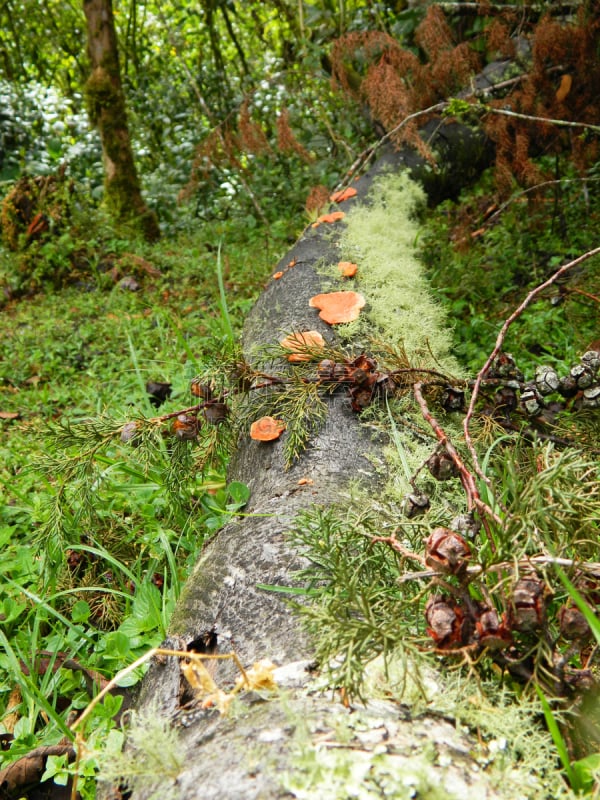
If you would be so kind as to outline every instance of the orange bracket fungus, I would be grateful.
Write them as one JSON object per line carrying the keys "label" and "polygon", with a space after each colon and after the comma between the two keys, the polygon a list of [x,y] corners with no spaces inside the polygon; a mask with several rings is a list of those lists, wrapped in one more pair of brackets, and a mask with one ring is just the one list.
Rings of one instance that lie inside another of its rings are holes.
{"label": "orange bracket fungus", "polygon": [[331,202],[339,203],[351,198],[357,195],[357,190],[353,187],[349,187],[347,188],[333,193],[330,197]]}
{"label": "orange bracket fungus", "polygon": [[294,333],[287,336],[280,342],[281,347],[292,352],[287,355],[287,360],[292,363],[308,362],[320,358],[318,351],[323,349],[325,345],[325,341],[322,335],[317,331],[312,330],[303,332]]}
{"label": "orange bracket fungus", "polygon": [[333,223],[344,218],[346,213],[340,211],[336,211],[330,213],[319,216],[316,221],[312,225],[313,228],[318,227],[322,223]]}
{"label": "orange bracket fungus", "polygon": [[250,430],[250,436],[252,440],[265,442],[278,439],[286,427],[285,422],[266,415],[252,423]]}
{"label": "orange bracket fungus", "polygon": [[347,261],[340,261],[338,264],[338,268],[342,277],[349,278],[353,277],[356,275],[358,268],[357,264]]}
{"label": "orange bracket fungus", "polygon": [[361,310],[366,304],[365,298],[361,294],[351,291],[341,291],[337,292],[318,294],[309,299],[309,305],[320,310],[319,317],[331,325],[350,322],[357,319]]}

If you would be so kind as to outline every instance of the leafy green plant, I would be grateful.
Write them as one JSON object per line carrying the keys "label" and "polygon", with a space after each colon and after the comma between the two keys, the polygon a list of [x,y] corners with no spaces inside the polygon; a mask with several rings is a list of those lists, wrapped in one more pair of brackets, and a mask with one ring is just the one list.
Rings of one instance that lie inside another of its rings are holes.
{"label": "leafy green plant", "polygon": [[[41,744],[54,744],[68,733],[69,715],[85,707],[99,685],[164,637],[170,614],[203,540],[243,508],[248,492],[241,483],[226,484],[222,459],[202,475],[194,471],[188,445],[183,442],[174,456],[162,436],[153,439],[150,455],[119,440],[124,421],[157,412],[148,402],[147,381],[171,379],[174,394],[165,408],[175,408],[189,391],[190,379],[220,359],[212,342],[222,342],[226,330],[220,306],[226,293],[230,338],[235,336],[249,303],[248,296],[266,275],[277,244],[225,223],[178,242],[177,252],[162,244],[143,252],[147,263],[159,264],[163,275],[143,279],[139,294],[96,282],[84,288],[72,286],[8,304],[3,313],[9,322],[0,333],[0,401],[2,436],[0,443],[0,483],[5,501],[0,508],[0,539],[5,577],[0,594],[3,654],[0,658],[0,716],[13,741],[2,757],[3,767]],[[58,757],[47,762],[47,777],[63,782],[77,773],[83,797],[93,798],[98,760],[119,748],[123,737],[115,727],[118,698],[108,698],[91,713],[86,731],[87,756],[76,765]],[[221,295],[214,281],[214,253],[204,245],[205,238],[216,243],[225,236],[221,262]],[[138,249],[135,242],[99,236],[119,258]],[[144,666],[128,674],[120,691],[133,692],[144,671]],[[80,471],[72,465],[86,452],[86,464]],[[251,275],[244,270],[247,260],[255,265]],[[97,417],[89,430],[81,422]],[[97,446],[111,431],[105,448]],[[78,431],[67,444],[67,431]]]}

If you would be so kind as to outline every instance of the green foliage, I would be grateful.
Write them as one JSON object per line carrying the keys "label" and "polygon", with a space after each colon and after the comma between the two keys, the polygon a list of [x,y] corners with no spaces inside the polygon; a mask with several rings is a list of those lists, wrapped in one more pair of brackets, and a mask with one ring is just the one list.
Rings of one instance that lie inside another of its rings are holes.
{"label": "green foliage", "polygon": [[[278,254],[268,240],[223,224],[202,230],[198,236],[144,250],[145,263],[160,266],[161,275],[140,275],[140,292],[101,288],[101,281],[8,303],[3,312],[6,323],[1,330],[0,394],[3,434],[0,446],[0,483],[5,501],[0,508],[0,543],[3,555],[4,580],[0,596],[3,653],[0,657],[0,717],[16,736],[2,762],[16,759],[38,744],[56,744],[67,731],[67,714],[81,712],[95,690],[92,670],[108,679],[163,638],[171,612],[203,541],[239,511],[248,499],[247,486],[224,481],[223,441],[206,442],[216,460],[214,469],[197,472],[189,443],[164,439],[148,421],[156,414],[144,386],[148,380],[170,381],[173,395],[159,411],[190,405],[189,380],[222,360],[216,348],[228,348],[246,312],[252,290],[265,277]],[[116,699],[109,697],[93,713],[86,738],[88,754],[78,769],[83,797],[93,798],[97,759],[120,748],[122,734],[115,729]],[[139,419],[147,449],[119,440],[124,422]],[[139,244],[113,238],[110,247],[119,258],[134,264]],[[55,778],[63,782],[74,770],[59,758],[46,765]],[[223,293],[218,292],[214,247],[223,238],[221,270]],[[139,683],[143,668],[128,677],[125,684]],[[223,295],[227,298],[228,325],[223,324]],[[244,268],[249,260],[255,265],[251,275]]]}
{"label": "green foliage", "polygon": [[[88,71],[82,55],[82,9],[49,0],[43,14],[26,0],[17,16],[9,3],[1,9],[0,176],[6,190],[24,173],[49,175],[64,163],[78,188],[70,222],[56,236],[29,241],[22,262],[1,251],[6,323],[0,333],[0,395],[4,438],[0,446],[0,481],[8,501],[0,509],[0,542],[6,578],[1,589],[0,717],[15,727],[9,759],[68,734],[67,715],[88,703],[90,669],[108,678],[162,638],[181,586],[204,540],[244,507],[247,487],[225,483],[224,466],[232,440],[260,412],[287,419],[287,460],[291,464],[325,416],[328,387],[316,385],[314,364],[283,372],[264,392],[234,399],[232,418],[219,427],[204,426],[194,443],[167,434],[172,414],[191,404],[189,380],[211,381],[214,393],[229,391],[238,356],[235,345],[240,324],[273,259],[296,234],[308,189],[316,183],[333,186],[372,136],[368,121],[330,86],[328,43],[342,33],[375,28],[402,37],[412,46],[424,9],[373,2],[209,3],[205,15],[191,14],[187,2],[115,4],[125,84],[136,153],[150,206],[159,211],[165,232],[182,235],[150,250],[114,234],[91,209],[102,198],[100,149],[96,134],[87,130],[80,90]],[[387,181],[386,197],[349,215],[345,254],[364,263],[363,286],[372,301],[370,321],[387,344],[376,355],[387,370],[417,362],[461,374],[450,352],[459,354],[466,371],[478,371],[493,344],[499,325],[523,295],[565,261],[586,250],[598,214],[597,167],[583,177],[558,158],[540,163],[561,182],[515,197],[493,216],[490,180],[430,217],[422,249],[445,308],[433,303],[414,254],[421,200],[400,181]],[[404,397],[389,402],[391,426],[415,431],[415,444],[396,448],[389,499],[378,509],[360,495],[343,508],[313,509],[299,519],[295,538],[315,562],[305,578],[310,603],[301,608],[315,633],[322,663],[333,659],[331,681],[361,694],[365,663],[382,654],[388,679],[396,658],[418,684],[426,635],[423,605],[434,586],[415,577],[398,582],[421,563],[376,538],[393,532],[406,550],[421,557],[429,530],[464,508],[460,491],[430,491],[434,504],[425,521],[406,521],[397,507],[434,439]],[[599,504],[594,454],[517,449],[504,438],[492,445],[484,464],[495,491],[481,481],[480,493],[507,524],[491,526],[489,539],[477,539],[474,563],[484,570],[470,590],[476,603],[487,593],[501,610],[512,563],[544,553],[553,558],[597,560]],[[527,373],[542,360],[569,367],[597,334],[598,260],[543,298],[511,328],[508,344]],[[157,720],[138,720],[134,762],[114,761],[124,739],[113,718],[121,701],[110,696],[94,712],[87,735],[88,754],[77,768],[83,798],[92,798],[94,773],[104,755],[126,779],[149,776],[178,773],[177,744]],[[484,721],[501,716],[508,734],[518,730],[520,758],[538,757],[533,768],[543,777],[552,757],[529,708],[527,723],[514,723],[517,703],[500,698],[493,659],[487,653],[477,666],[493,711],[464,702],[465,686],[438,699],[437,709],[495,737]],[[578,593],[550,563],[541,573],[555,593],[549,605],[550,635],[570,669],[581,669],[582,652],[560,640],[555,613]],[[562,759],[574,787],[591,788],[598,756],[575,759]],[[174,392],[157,416],[143,388],[148,379],[169,380]],[[268,145],[262,151],[239,141],[243,102]],[[547,683],[551,648],[547,641],[529,653],[535,679]],[[80,285],[15,304],[11,294],[62,285],[73,276]],[[46,775],[63,784],[75,770],[59,757],[47,761]],[[188,183],[195,155],[209,165],[180,206],[176,198]],[[591,442],[592,420],[575,423],[568,413],[558,423]],[[141,286],[138,294],[123,290],[114,282],[132,273]],[[480,34],[489,20],[466,21],[467,36]],[[287,113],[288,148],[280,146],[278,124]],[[392,230],[385,220],[391,209],[405,222]],[[364,414],[382,427],[390,422],[371,408]],[[489,427],[480,426],[477,447],[490,443]],[[358,325],[347,333],[372,346]],[[505,669],[502,680],[519,694],[514,677]],[[448,414],[439,414],[446,431],[456,436]],[[448,316],[455,326],[455,348],[446,332]],[[467,659],[454,675],[475,671]],[[326,354],[347,362],[349,350]],[[452,113],[471,113],[455,100]],[[520,744],[525,730],[535,744]],[[225,148],[216,131],[234,144]]]}
{"label": "green foliage", "polygon": [[[556,161],[558,179],[533,192],[519,193],[498,209],[488,176],[473,189],[466,190],[457,202],[448,202],[430,219],[420,240],[421,250],[431,282],[441,296],[454,327],[454,351],[469,370],[478,370],[493,347],[499,326],[530,289],[547,279],[561,265],[589,249],[588,225],[600,214],[600,186],[592,173],[586,182],[570,168]],[[540,360],[561,367],[570,366],[597,335],[597,302],[588,295],[597,295],[600,284],[599,260],[595,257],[559,286],[552,287],[539,298],[534,313],[525,314],[510,329],[505,349],[518,355],[521,370],[532,374]]]}
{"label": "green foliage", "polygon": [[58,87],[31,80],[18,83],[8,80],[0,80],[0,98],[3,110],[0,119],[0,182],[5,185],[22,175],[45,175],[55,171],[63,162],[68,164],[71,175],[85,182],[88,192],[102,184],[102,170],[100,146],[97,133],[90,129],[87,117],[81,106],[81,94],[77,92],[69,98]]}
{"label": "green foliage", "polygon": [[[365,665],[382,652],[386,657],[404,642],[418,634],[419,623],[418,590],[399,590],[396,578],[401,571],[402,559],[387,546],[373,543],[369,534],[376,535],[382,519],[370,511],[363,513],[359,509],[365,499],[360,497],[349,509],[312,509],[300,515],[291,534],[293,540],[311,560],[311,567],[299,576],[305,578],[310,604],[297,606],[316,639],[318,661],[332,670],[331,685],[342,685],[352,694],[361,696]],[[419,527],[406,530],[407,535],[418,541]]]}
{"label": "green foliage", "polygon": [[[143,714],[133,712],[127,732],[128,742],[127,752],[121,752],[117,749],[104,753],[102,759],[102,775],[105,780],[114,780],[132,790],[142,791],[146,798],[177,798],[176,778],[185,766],[185,755],[181,748],[176,730],[169,721],[163,718],[158,710],[150,707]],[[160,784],[160,795],[154,788],[156,784]],[[165,786],[165,779],[172,782],[172,786]]]}

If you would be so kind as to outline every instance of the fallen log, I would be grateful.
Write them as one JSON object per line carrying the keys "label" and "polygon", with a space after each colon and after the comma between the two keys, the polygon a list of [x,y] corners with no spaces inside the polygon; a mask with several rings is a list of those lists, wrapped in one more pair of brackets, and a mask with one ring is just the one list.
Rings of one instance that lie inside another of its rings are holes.
{"label": "fallen log", "polygon": [[[266,445],[246,439],[241,441],[229,469],[228,478],[248,484],[252,495],[243,519],[230,523],[207,545],[185,587],[172,618],[170,631],[187,644],[215,629],[220,653],[235,650],[244,664],[268,656],[279,664],[310,656],[310,642],[287,603],[278,594],[261,589],[257,585],[288,586],[301,563],[298,554],[290,550],[284,535],[299,510],[315,504],[325,506],[340,499],[349,481],[357,478],[376,493],[381,483],[372,462],[381,445],[351,409],[347,399],[337,393],[328,400],[327,423],[317,432],[303,456],[286,471],[281,440]],[[318,330],[329,343],[337,341],[334,329],[320,320],[308,301],[324,289],[320,265],[339,261],[339,241],[344,223],[309,227],[293,247],[276,267],[285,277],[269,284],[245,322],[242,345],[249,362],[261,347],[275,344],[290,331]],[[442,123],[438,119],[427,126],[433,146],[448,148],[454,140],[456,168],[432,174],[431,166],[414,151],[386,149],[373,168],[354,185],[358,195],[339,206],[347,210],[361,201],[368,202],[374,181],[380,176],[408,169],[417,180],[424,176],[438,198],[457,191],[457,175],[471,175],[474,162],[482,168],[490,159],[480,135],[455,123]],[[163,677],[154,685],[151,671],[143,696],[161,697],[166,711],[178,697],[163,697]],[[285,269],[291,261],[295,268]],[[304,477],[310,482],[299,484]]]}
{"label": "fallen log", "polygon": [[[229,716],[193,700],[193,693],[182,676],[180,657],[166,656],[154,660],[144,682],[134,725],[139,728],[122,761],[104,776],[122,777],[135,800],[153,797],[208,798],[348,797],[364,780],[388,786],[391,794],[441,792],[448,797],[511,797],[516,790],[513,780],[500,781],[480,768],[481,747],[470,734],[457,731],[452,721],[429,715],[414,717],[399,703],[372,698],[351,711],[338,696],[315,690],[312,641],[281,594],[271,589],[297,586],[297,569],[306,565],[302,554],[291,546],[286,536],[298,512],[316,504],[325,507],[342,501],[350,481],[358,481],[374,498],[383,487],[385,468],[380,455],[381,441],[351,409],[347,396],[333,394],[328,400],[327,418],[301,457],[286,471],[281,440],[266,444],[243,438],[229,468],[229,479],[247,483],[252,494],[243,516],[227,525],[205,547],[175,609],[166,648],[184,651],[190,648],[207,655],[235,653],[245,667],[266,658],[280,666],[274,675],[280,690],[272,693],[256,690],[240,693]],[[282,278],[271,282],[247,319],[242,340],[246,357],[251,363],[258,347],[275,343],[290,331],[318,330],[329,343],[336,341],[335,330],[320,320],[308,300],[323,290],[322,264],[337,263],[344,220],[329,226],[309,227],[277,268]],[[409,170],[435,201],[457,192],[461,181],[479,172],[488,163],[490,152],[479,135],[463,125],[437,120],[428,125],[429,142],[454,168],[438,171],[413,151],[386,149],[369,172],[353,185],[358,194],[340,207],[347,211],[358,205],[366,209],[380,198],[382,176]],[[154,751],[172,752],[178,766],[171,772],[149,758],[139,730],[147,727]],[[229,686],[240,673],[233,660],[222,660],[209,672],[217,687]],[[382,234],[393,238],[401,220],[390,217]],[[128,778],[127,760],[137,764],[136,777]],[[139,776],[139,763],[148,764],[143,781]],[[119,797],[114,791],[105,786],[103,797]]]}

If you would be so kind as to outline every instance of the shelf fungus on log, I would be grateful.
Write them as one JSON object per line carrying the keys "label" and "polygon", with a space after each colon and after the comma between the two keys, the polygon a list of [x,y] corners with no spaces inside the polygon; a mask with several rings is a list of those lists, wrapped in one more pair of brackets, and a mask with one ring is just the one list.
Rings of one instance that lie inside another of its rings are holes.
{"label": "shelf fungus on log", "polygon": [[282,349],[290,351],[286,359],[291,363],[295,363],[308,362],[317,360],[321,357],[321,353],[326,343],[324,337],[317,331],[312,330],[308,331],[300,332],[290,334],[280,341]]}
{"label": "shelf fungus on log", "polygon": [[250,430],[250,436],[252,440],[263,442],[273,441],[279,438],[287,426],[284,421],[269,416],[265,416],[252,423]]}
{"label": "shelf fungus on log", "polygon": [[325,293],[316,295],[310,298],[309,303],[311,307],[319,309],[319,317],[327,323],[331,325],[351,322],[357,319],[360,314],[361,310],[366,304],[365,298],[361,294],[351,291],[341,291],[337,292]]}

